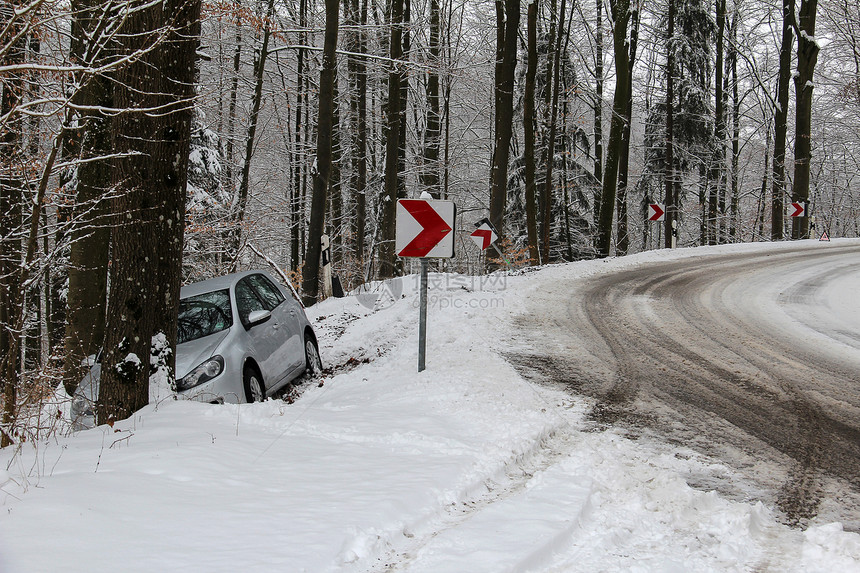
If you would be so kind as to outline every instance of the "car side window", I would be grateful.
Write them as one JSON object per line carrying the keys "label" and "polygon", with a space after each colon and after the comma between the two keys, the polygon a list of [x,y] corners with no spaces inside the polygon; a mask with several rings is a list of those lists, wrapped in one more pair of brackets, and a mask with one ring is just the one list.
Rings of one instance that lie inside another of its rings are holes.
{"label": "car side window", "polygon": [[273,310],[286,299],[278,288],[264,275],[253,275],[248,277],[248,280],[252,285],[268,307],[268,310]]}
{"label": "car side window", "polygon": [[240,319],[246,327],[248,324],[248,318],[251,312],[259,310],[270,310],[266,306],[261,298],[257,294],[247,278],[237,283],[235,291],[237,305],[237,309]]}

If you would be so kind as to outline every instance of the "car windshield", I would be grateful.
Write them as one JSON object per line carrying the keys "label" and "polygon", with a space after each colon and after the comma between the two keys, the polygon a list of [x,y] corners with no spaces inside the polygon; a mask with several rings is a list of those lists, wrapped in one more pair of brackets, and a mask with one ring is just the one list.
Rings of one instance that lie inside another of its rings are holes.
{"label": "car windshield", "polygon": [[181,299],[179,306],[177,343],[180,344],[213,334],[231,327],[233,323],[229,291],[225,289]]}

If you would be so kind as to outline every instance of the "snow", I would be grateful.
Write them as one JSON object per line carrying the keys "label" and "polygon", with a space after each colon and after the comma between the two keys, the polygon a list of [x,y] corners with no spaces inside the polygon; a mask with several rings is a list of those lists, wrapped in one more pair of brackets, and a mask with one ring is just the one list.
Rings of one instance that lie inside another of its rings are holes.
{"label": "snow", "polygon": [[[526,382],[499,356],[499,349],[517,345],[511,319],[524,309],[524,298],[561,278],[582,277],[661,260],[787,247],[784,243],[651,252],[624,258],[559,265],[517,276],[467,277],[432,273],[426,371],[417,373],[417,277],[409,276],[345,299],[331,299],[308,310],[320,339],[323,364],[336,367],[334,374],[306,388],[295,404],[273,399],[259,404],[213,405],[160,398],[128,420],[67,436],[59,432],[42,441],[0,451],[0,571],[7,573],[38,571],[282,571],[511,572],[626,571],[649,572],[723,571],[860,572],[860,536],[835,523],[814,523],[804,530],[788,528],[766,505],[728,500],[716,492],[689,487],[684,476],[703,471],[731,476],[731,469],[683,447],[630,439],[614,428],[596,432],[584,421],[588,406],[580,397]],[[845,271],[820,294],[832,303],[834,332],[860,319],[856,295],[858,273]]]}

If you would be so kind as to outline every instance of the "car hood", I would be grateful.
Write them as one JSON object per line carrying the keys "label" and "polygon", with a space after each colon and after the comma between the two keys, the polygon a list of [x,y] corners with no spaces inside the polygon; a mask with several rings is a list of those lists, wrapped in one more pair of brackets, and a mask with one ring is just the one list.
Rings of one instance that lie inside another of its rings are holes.
{"label": "car hood", "polygon": [[228,329],[197,339],[177,345],[176,356],[176,378],[179,379],[187,375],[190,371],[215,354],[217,348],[228,335],[231,329]]}

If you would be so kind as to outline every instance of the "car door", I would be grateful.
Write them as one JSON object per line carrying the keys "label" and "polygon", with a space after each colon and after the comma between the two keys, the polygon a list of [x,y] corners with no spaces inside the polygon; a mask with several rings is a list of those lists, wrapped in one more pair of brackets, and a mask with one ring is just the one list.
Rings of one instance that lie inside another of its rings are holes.
{"label": "car door", "polygon": [[302,324],[300,319],[298,305],[293,303],[292,299],[286,298],[273,282],[266,275],[259,274],[248,277],[251,283],[271,311],[274,319],[277,323],[277,334],[279,346],[276,351],[279,370],[279,377],[286,375],[305,363]]}
{"label": "car door", "polygon": [[280,346],[280,325],[274,316],[255,324],[250,324],[249,317],[254,311],[272,311],[253,286],[249,276],[242,279],[236,284],[235,291],[237,310],[241,322],[245,329],[250,342],[249,354],[259,365],[265,386],[269,388],[279,380],[281,373],[277,363]]}

